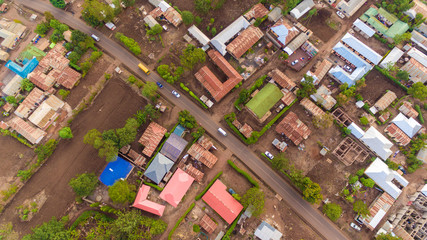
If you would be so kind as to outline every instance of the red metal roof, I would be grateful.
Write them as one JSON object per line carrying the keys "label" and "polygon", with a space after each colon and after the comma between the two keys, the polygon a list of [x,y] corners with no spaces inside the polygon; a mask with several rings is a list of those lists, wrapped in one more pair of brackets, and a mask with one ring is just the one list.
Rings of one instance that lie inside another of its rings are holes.
{"label": "red metal roof", "polygon": [[194,180],[195,179],[179,168],[178,168],[160,195],[160,198],[164,200],[170,204],[175,207],[179,204],[181,200],[190,187]]}
{"label": "red metal roof", "polygon": [[280,86],[289,90],[292,90],[296,85],[293,81],[282,72],[278,69],[277,68],[268,73],[268,76],[272,78],[276,83],[280,85]]}
{"label": "red metal roof", "polygon": [[252,18],[258,19],[256,18],[261,18],[265,16],[269,13],[269,10],[261,3],[257,3],[259,4],[254,5],[250,10],[243,15],[249,22]]}
{"label": "red metal roof", "polygon": [[390,124],[390,125],[386,127],[384,131],[394,140],[400,145],[405,146],[410,143],[411,139],[399,128],[393,123]]}
{"label": "red metal roof", "polygon": [[216,223],[206,214],[205,214],[200,221],[199,224],[202,228],[206,230],[208,234],[210,234],[215,231],[215,230],[217,227],[217,223]]}
{"label": "red metal roof", "polygon": [[307,139],[311,132],[309,128],[302,122],[294,112],[289,112],[289,114],[277,125],[275,130],[280,134],[283,134],[287,136],[295,145],[299,145],[302,141],[303,139]]}
{"label": "red metal roof", "polygon": [[162,216],[165,208],[165,206],[151,201],[147,200],[148,192],[149,194],[150,187],[146,185],[142,185],[138,192],[137,196],[132,206],[140,209],[154,214],[160,216]]}
{"label": "red metal roof", "polygon": [[213,184],[202,198],[209,206],[213,209],[229,224],[233,222],[242,210],[243,206],[227,192],[227,187],[219,180],[215,180],[217,181]]}
{"label": "red metal roof", "polygon": [[199,144],[198,143],[194,143],[190,148],[188,151],[188,154],[197,160],[201,162],[206,166],[209,168],[212,168],[215,163],[217,162],[218,158],[210,152],[204,148]]}

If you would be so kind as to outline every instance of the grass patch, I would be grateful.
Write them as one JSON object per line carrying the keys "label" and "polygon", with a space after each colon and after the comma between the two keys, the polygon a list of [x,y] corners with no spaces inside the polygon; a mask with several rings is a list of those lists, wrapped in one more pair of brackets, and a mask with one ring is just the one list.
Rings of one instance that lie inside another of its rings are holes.
{"label": "grass patch", "polygon": [[283,96],[283,94],[278,87],[273,84],[269,83],[256,94],[255,97],[250,100],[246,105],[249,109],[250,109],[256,114],[258,118],[262,118]]}
{"label": "grass patch", "polygon": [[179,226],[179,225],[189,212],[195,207],[195,203],[192,203],[188,209],[186,211],[179,219],[176,223],[172,230],[170,232],[168,236],[168,240],[171,240],[172,238],[172,236],[174,232]]}
{"label": "grass patch", "polygon": [[220,172],[213,178],[202,192],[195,197],[195,199],[196,201],[201,199],[202,197],[214,183],[222,174],[223,173],[222,171]]}
{"label": "grass patch", "polygon": [[251,184],[257,188],[259,188],[259,183],[254,179],[246,172],[243,170],[239,168],[230,160],[227,161],[229,165],[239,173],[245,177],[246,177],[246,178]]}
{"label": "grass patch", "polygon": [[336,22],[330,19],[327,19],[326,22],[327,25],[331,28],[335,30],[339,30],[338,29],[339,24]]}

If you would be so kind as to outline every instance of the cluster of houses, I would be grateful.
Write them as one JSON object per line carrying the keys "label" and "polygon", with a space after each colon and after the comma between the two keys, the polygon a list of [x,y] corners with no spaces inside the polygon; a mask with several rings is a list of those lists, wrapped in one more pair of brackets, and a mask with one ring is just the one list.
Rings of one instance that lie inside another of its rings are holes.
{"label": "cluster of houses", "polygon": [[[182,18],[179,12],[173,7],[169,5],[166,1],[154,0],[149,0],[149,3],[153,5],[155,8],[151,11],[145,16],[143,20],[144,20],[145,24],[147,24],[149,28],[153,28],[156,25],[160,25],[158,21],[156,20],[161,20],[171,24],[175,27],[178,27],[182,22]],[[167,30],[167,26],[163,26],[164,29]],[[144,10],[143,13],[145,12]]]}
{"label": "cluster of houses", "polygon": [[[14,109],[13,115],[9,121],[5,122],[1,121],[1,128],[6,130],[10,128],[25,138],[32,144],[38,144],[47,134],[47,130],[59,117],[68,115],[64,107],[65,103],[53,94],[57,91],[54,87],[63,87],[67,89],[72,89],[76,83],[81,79],[81,74],[73,69],[69,65],[69,61],[65,56],[66,50],[62,43],[51,44],[52,49],[49,50],[45,56],[41,55],[39,61],[35,56],[31,59],[24,59],[21,64],[10,60],[4,65],[16,74],[11,80],[4,85],[1,93],[3,97],[9,96],[13,96],[19,99],[23,99],[16,108],[11,103],[7,103],[3,106],[4,114],[8,115]],[[32,82],[35,86],[26,97],[21,94],[21,83],[23,79],[27,79]],[[39,49],[42,52],[46,49]]]}
{"label": "cluster of houses", "polygon": [[[20,23],[3,18],[0,21],[0,38],[2,38],[0,45],[1,46],[0,53],[0,60],[5,61],[9,58],[9,51],[15,48],[19,43],[22,38],[26,36],[27,31],[27,27]],[[4,2],[0,7],[0,12],[6,11],[7,6]]]}

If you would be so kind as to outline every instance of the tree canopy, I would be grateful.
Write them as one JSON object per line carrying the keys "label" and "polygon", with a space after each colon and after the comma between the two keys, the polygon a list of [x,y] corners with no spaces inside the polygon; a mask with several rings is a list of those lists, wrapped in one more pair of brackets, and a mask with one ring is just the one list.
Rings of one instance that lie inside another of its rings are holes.
{"label": "tree canopy", "polygon": [[353,211],[362,216],[363,217],[364,217],[368,216],[370,212],[366,204],[361,200],[358,200],[353,203]]}
{"label": "tree canopy", "polygon": [[163,220],[159,219],[153,219],[143,215],[137,210],[130,210],[132,211],[120,212],[118,213],[118,217],[111,225],[111,235],[114,236],[114,239],[152,239],[152,236],[158,235],[164,232],[167,228],[167,224]]}
{"label": "tree canopy", "polygon": [[323,206],[323,213],[327,215],[331,220],[335,222],[336,221],[340,218],[342,211],[342,207],[341,209],[340,205],[333,203],[328,203]]}
{"label": "tree canopy", "polygon": [[252,211],[252,215],[255,217],[259,216],[262,212],[264,207],[264,200],[265,196],[263,191],[256,187],[252,187],[245,193],[241,200],[242,205],[246,208],[252,205],[253,207]]}
{"label": "tree canopy", "polygon": [[21,80],[21,88],[20,86],[21,90],[23,90],[29,92],[34,88],[34,85],[29,79],[25,78]]}
{"label": "tree canopy", "polygon": [[104,3],[97,0],[85,0],[83,5],[82,16],[84,20],[92,26],[97,26],[102,25],[102,22],[106,22],[111,21],[114,17],[114,9],[108,5]]}
{"label": "tree canopy", "polygon": [[289,165],[289,159],[287,158],[286,157],[284,153],[280,153],[276,155],[275,155],[273,159],[271,160],[272,164],[272,167],[277,170],[281,170],[287,166]]}
{"label": "tree canopy", "polygon": [[185,25],[189,25],[193,23],[194,19],[194,17],[192,13],[188,11],[182,11],[182,14],[181,14],[183,22]]}
{"label": "tree canopy", "polygon": [[74,178],[71,179],[69,183],[70,186],[76,194],[77,196],[82,197],[90,195],[95,189],[98,183],[98,181],[97,176],[93,173],[84,173],[79,175],[78,175]]}
{"label": "tree canopy", "polygon": [[179,113],[179,123],[183,126],[190,129],[194,128],[198,126],[196,119],[188,112],[190,111],[184,110],[180,112]]}
{"label": "tree canopy", "polygon": [[66,5],[64,0],[50,0],[51,4],[56,7],[59,8],[63,9],[63,7],[64,9]]}
{"label": "tree canopy", "polygon": [[141,92],[143,96],[144,96],[148,98],[153,100],[154,98],[157,94],[158,87],[156,83],[154,82],[147,82],[143,87]]}
{"label": "tree canopy", "polygon": [[113,185],[108,188],[108,193],[111,200],[115,203],[126,204],[130,203],[134,201],[136,196],[136,186],[128,183],[126,180],[117,180]]}
{"label": "tree canopy", "polygon": [[392,236],[390,233],[384,234],[386,233],[381,233],[378,235],[376,235],[375,239],[378,240],[402,240],[402,238],[396,236]]}
{"label": "tree canopy", "polygon": [[312,94],[316,93],[316,89],[313,83],[314,81],[313,77],[308,75],[304,75],[304,81],[301,81],[301,87],[297,92],[297,96],[301,98],[309,97]]}
{"label": "tree canopy", "polygon": [[180,55],[180,60],[181,64],[183,67],[191,70],[197,63],[201,63],[205,62],[206,58],[206,53],[200,48],[195,47],[194,45],[188,44],[186,48],[183,51],[181,57]]}
{"label": "tree canopy", "polygon": [[63,139],[69,139],[73,138],[73,135],[71,130],[70,127],[63,127],[63,128],[59,130],[59,136]]}
{"label": "tree canopy", "polygon": [[422,100],[420,101],[424,101],[427,97],[427,88],[423,83],[419,82],[418,82],[414,84],[408,89],[408,93],[413,96],[413,97]]}
{"label": "tree canopy", "polygon": [[65,239],[71,239],[71,232],[65,228],[66,222],[67,224],[68,219],[67,217],[63,217],[59,222],[55,217],[51,217],[53,218],[48,222],[46,222],[41,225],[37,227],[32,229],[32,234],[25,235],[22,239],[25,240],[41,240],[50,239],[54,240]]}
{"label": "tree canopy", "polygon": [[212,4],[212,0],[194,0],[195,7],[196,11],[200,12],[202,14],[206,14],[212,9],[211,2]]}

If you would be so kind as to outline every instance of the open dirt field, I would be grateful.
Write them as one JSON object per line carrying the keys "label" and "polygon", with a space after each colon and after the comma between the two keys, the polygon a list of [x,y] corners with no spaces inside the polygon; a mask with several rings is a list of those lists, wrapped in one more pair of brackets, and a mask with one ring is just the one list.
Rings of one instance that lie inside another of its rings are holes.
{"label": "open dirt field", "polygon": [[308,19],[304,20],[306,17],[308,13],[304,15],[306,16],[301,17],[300,21],[308,28],[313,31],[314,34],[319,37],[322,41],[326,42],[332,38],[336,33],[336,30],[333,29],[326,24],[326,21],[330,18],[333,13],[331,9],[327,8],[323,8],[319,10],[318,11],[317,15],[315,15]]}
{"label": "open dirt field", "polygon": [[[53,216],[62,216],[76,197],[68,185],[69,180],[79,174],[85,172],[94,172],[99,175],[100,170],[105,166],[106,162],[98,157],[96,150],[92,147],[83,143],[83,136],[91,129],[96,128],[102,130],[121,127],[129,117],[144,105],[145,101],[136,94],[124,83],[115,79],[111,79],[101,93],[94,101],[93,105],[81,113],[72,123],[71,128],[75,137],[70,140],[62,140],[58,145],[56,150],[48,160],[15,197],[11,205],[9,205],[1,215],[1,222],[12,222],[16,231],[22,235],[28,233],[32,227],[49,220]],[[45,190],[48,197],[48,199],[37,215],[29,222],[22,223],[14,213],[16,207],[23,203],[26,199],[31,198],[41,190]]]}
{"label": "open dirt field", "polygon": [[377,70],[373,69],[366,77],[366,83],[367,87],[363,88],[361,92],[362,97],[366,100],[367,100],[372,104],[374,104],[380,97],[386,93],[386,90],[390,90],[394,92],[397,96],[399,98],[403,97],[406,94],[403,89],[387,78],[379,72]]}
{"label": "open dirt field", "polygon": [[19,169],[23,169],[31,160],[35,155],[34,150],[24,145],[17,140],[11,137],[7,136],[0,136],[0,157],[1,161],[0,176],[0,191],[8,188],[10,182],[15,178],[17,173]]}

